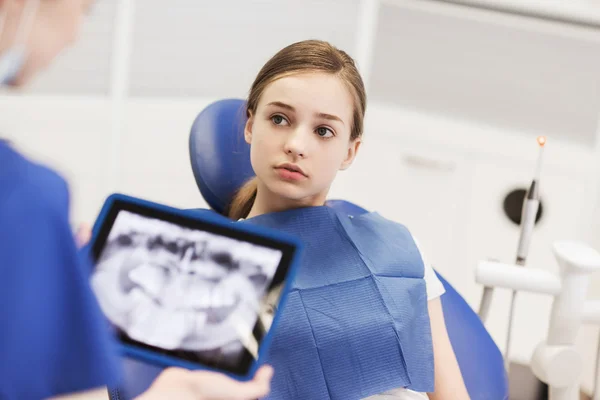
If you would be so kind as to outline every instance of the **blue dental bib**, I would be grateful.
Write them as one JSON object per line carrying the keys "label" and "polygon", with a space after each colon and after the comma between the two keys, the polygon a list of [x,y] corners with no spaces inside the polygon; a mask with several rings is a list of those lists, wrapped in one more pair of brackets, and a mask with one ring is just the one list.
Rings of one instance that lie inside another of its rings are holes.
{"label": "blue dental bib", "polygon": [[420,392],[431,392],[434,388],[434,367],[423,260],[410,233],[404,226],[388,220],[373,212],[352,217],[325,206],[303,208],[262,215],[239,222],[265,226],[295,235],[303,241],[305,246],[300,266],[280,318],[266,362],[274,366],[275,374],[269,399],[304,400],[316,399],[357,400],[395,388],[404,387]]}

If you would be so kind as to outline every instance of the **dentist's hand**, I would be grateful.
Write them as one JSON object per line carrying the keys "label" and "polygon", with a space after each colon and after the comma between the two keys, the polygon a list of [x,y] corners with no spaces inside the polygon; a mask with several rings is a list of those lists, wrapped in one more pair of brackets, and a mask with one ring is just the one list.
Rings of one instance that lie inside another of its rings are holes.
{"label": "dentist's hand", "polygon": [[78,248],[80,248],[84,246],[88,243],[91,238],[92,234],[92,230],[90,226],[86,224],[80,224],[75,236],[76,241]]}
{"label": "dentist's hand", "polygon": [[165,370],[153,383],[149,389],[134,400],[161,400],[166,399],[189,400],[251,400],[261,398],[267,395],[270,390],[270,383],[273,373],[271,366],[262,366],[251,381],[243,382],[237,381],[220,373],[208,371],[191,371],[179,368],[170,368]]}

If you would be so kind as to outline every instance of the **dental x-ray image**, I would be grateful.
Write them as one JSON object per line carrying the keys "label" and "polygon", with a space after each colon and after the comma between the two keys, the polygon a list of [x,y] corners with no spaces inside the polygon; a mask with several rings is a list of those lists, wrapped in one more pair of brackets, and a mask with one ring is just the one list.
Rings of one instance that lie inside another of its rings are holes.
{"label": "dental x-ray image", "polygon": [[117,216],[96,264],[91,283],[103,311],[120,335],[166,354],[218,368],[230,368],[239,363],[246,350],[255,359],[260,341],[271,326],[274,308],[278,301],[281,285],[271,283],[282,257],[282,251],[203,231],[190,229],[173,223],[121,210]]}

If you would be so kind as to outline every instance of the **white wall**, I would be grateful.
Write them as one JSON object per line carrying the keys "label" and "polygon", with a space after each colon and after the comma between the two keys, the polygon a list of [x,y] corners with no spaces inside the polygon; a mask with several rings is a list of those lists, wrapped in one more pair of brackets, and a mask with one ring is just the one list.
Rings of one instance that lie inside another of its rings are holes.
{"label": "white wall", "polygon": [[[502,213],[502,198],[511,188],[525,187],[531,178],[537,156],[536,135],[544,134],[546,105],[553,113],[551,120],[565,128],[574,114],[580,118],[573,133],[552,130],[545,153],[541,190],[545,214],[534,235],[528,265],[556,272],[550,244],[557,239],[583,239],[600,249],[600,215],[590,213],[597,208],[600,179],[600,142],[597,138],[598,103],[594,93],[600,93],[594,70],[586,65],[575,71],[552,68],[543,71],[535,84],[502,87],[503,80],[533,78],[529,59],[496,58],[505,63],[491,71],[469,74],[470,66],[482,66],[490,55],[483,47],[503,39],[507,32],[514,36],[500,47],[508,52],[512,39],[522,55],[539,46],[561,46],[553,62],[559,62],[562,49],[573,48],[572,43],[584,43],[571,54],[570,69],[597,61],[586,53],[598,43],[598,32],[550,23],[449,8],[445,5],[425,6],[409,1],[385,1],[406,12],[401,18],[437,18],[439,23],[428,24],[427,31],[443,25],[452,33],[456,25],[468,30],[455,49],[471,49],[468,60],[448,59],[459,81],[451,75],[434,77],[440,83],[431,88],[431,71],[445,71],[444,64],[428,65],[420,76],[419,51],[434,54],[448,44],[432,41],[415,27],[407,41],[399,41],[388,30],[376,28],[380,15],[372,10],[379,2],[368,0],[345,3],[345,19],[355,15],[366,39],[346,42],[359,54],[359,64],[365,71],[379,74],[374,81],[365,128],[365,142],[355,166],[339,175],[329,197],[348,199],[406,225],[415,233],[433,265],[477,309],[482,289],[474,282],[473,272],[478,260],[490,258],[513,262],[519,230]],[[0,96],[0,131],[26,153],[58,169],[71,182],[74,224],[93,221],[107,194],[118,191],[179,207],[205,207],[193,179],[187,150],[189,130],[197,113],[213,100],[231,95],[242,96],[247,91],[241,84],[255,73],[246,71],[237,84],[227,81],[223,93],[209,98],[196,97],[206,87],[218,92],[217,78],[201,75],[202,62],[178,73],[195,73],[201,77],[186,87],[184,77],[174,77],[177,88],[162,83],[152,86],[162,74],[169,74],[169,59],[156,59],[156,63],[133,62],[138,71],[145,66],[152,72],[135,78],[129,87],[128,65],[113,63],[112,76],[122,77],[120,84],[100,91],[96,86],[82,94],[71,81],[69,95],[55,94],[65,77],[55,70],[36,84],[37,89],[23,96]],[[525,294],[518,297],[512,358],[527,363],[536,344],[545,336],[551,299]],[[488,328],[502,350],[504,345],[509,293],[496,291]],[[598,331],[587,326],[580,334],[580,348],[585,350],[585,389],[591,389],[593,357]],[[512,121],[503,106],[519,95],[522,90],[521,104],[531,106]],[[410,75],[402,76],[402,58],[411,52]],[[398,66],[383,68],[391,62],[381,55],[398,51]],[[600,298],[600,277],[595,277],[589,298]],[[569,74],[572,84],[554,85],[559,73]],[[553,114],[570,103],[574,107],[565,117]],[[146,47],[143,30],[137,29],[133,36]],[[157,49],[188,38],[180,33],[176,42],[165,39]],[[144,10],[145,26],[152,26],[152,12]],[[349,30],[354,24],[338,21],[336,27]],[[259,49],[258,53],[270,54],[275,43]],[[303,31],[292,31],[287,41],[302,36]],[[333,2],[326,11],[334,15],[339,2]],[[385,81],[402,85],[386,91]],[[408,88],[412,98],[402,98],[402,90]],[[104,10],[102,15],[114,16],[118,10]],[[473,98],[488,99],[473,107]],[[332,40],[344,41],[349,39],[331,35]],[[448,95],[468,91],[464,97]],[[137,50],[149,57],[148,48]],[[445,96],[436,96],[442,85]],[[82,82],[91,77],[79,73]],[[199,54],[203,60],[210,59],[206,53]],[[318,1],[309,3],[318,10]],[[318,35],[327,38],[326,29]],[[543,57],[553,57],[550,50]]]}
{"label": "white wall", "polygon": [[[51,165],[63,174],[71,184],[73,203],[72,217],[74,225],[83,222],[93,222],[106,196],[114,192],[121,192],[180,207],[205,207],[206,205],[197,188],[191,170],[188,152],[188,136],[194,117],[212,100],[204,99],[181,101],[165,99],[145,100],[130,100],[123,104],[123,120],[115,122],[110,102],[100,98],[40,97],[1,97],[0,108],[3,114],[0,131],[28,155]],[[121,134],[115,138],[112,130],[114,123],[119,123]]]}

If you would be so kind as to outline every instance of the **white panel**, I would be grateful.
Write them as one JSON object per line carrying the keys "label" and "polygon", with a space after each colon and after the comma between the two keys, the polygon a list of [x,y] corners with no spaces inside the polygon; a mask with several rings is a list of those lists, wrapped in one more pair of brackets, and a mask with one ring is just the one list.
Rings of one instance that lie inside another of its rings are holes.
{"label": "white panel", "polygon": [[28,93],[59,94],[68,94],[101,95],[108,94],[110,83],[110,72],[114,22],[116,11],[117,0],[102,0],[95,2],[89,14],[84,17],[79,38],[73,46],[63,51],[47,70],[41,73],[27,89]]}
{"label": "white panel", "polygon": [[69,182],[71,195],[71,215],[74,224],[85,222],[89,224],[93,223],[105,198],[109,193],[107,166],[109,159],[110,145],[108,139],[110,131],[110,105],[108,101],[79,99],[75,100],[55,98],[37,99],[28,98],[10,99],[1,103],[3,114],[20,117],[11,119],[4,133],[15,145],[20,150],[30,157],[58,171]]}
{"label": "white panel", "polygon": [[205,96],[221,98],[230,96],[245,97],[254,78],[262,66],[276,51],[293,42],[306,39],[322,39],[330,41],[351,54],[355,48],[355,36],[358,14],[358,0],[275,0],[265,1],[229,0],[202,2],[195,0],[176,0],[168,2],[157,0],[137,1],[131,76],[131,94],[137,96]]}
{"label": "white panel", "polygon": [[210,102],[206,100],[183,102],[168,101],[158,102],[147,102],[140,100],[132,100],[127,104],[126,119],[121,140],[120,159],[119,163],[121,167],[119,187],[120,191],[135,196],[181,208],[203,208],[207,207],[196,185],[190,164],[188,141],[191,126],[198,113]]}
{"label": "white panel", "polygon": [[380,11],[378,33],[370,82],[371,98],[433,113],[475,121],[510,130],[550,135],[593,146],[600,102],[600,34],[563,35],[551,29],[528,29],[525,22],[509,24],[508,19],[513,17],[499,15],[479,21],[474,17],[464,19],[459,12],[438,13],[432,10],[410,9],[402,6],[383,5]]}

